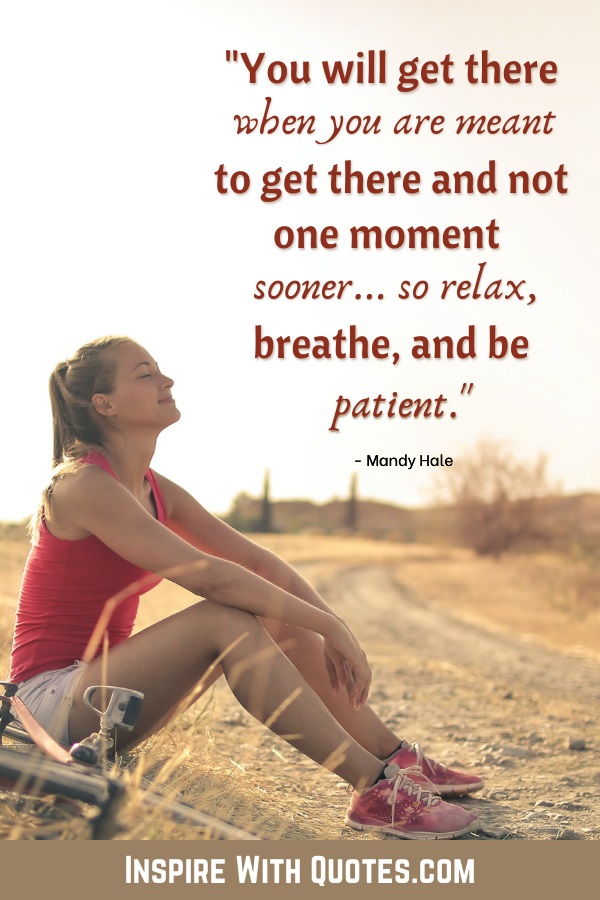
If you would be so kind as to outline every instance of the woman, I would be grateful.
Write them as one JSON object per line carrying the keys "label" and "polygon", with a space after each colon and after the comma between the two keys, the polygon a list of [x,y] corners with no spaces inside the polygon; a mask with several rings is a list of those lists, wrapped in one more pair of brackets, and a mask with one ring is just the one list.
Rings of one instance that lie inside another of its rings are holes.
{"label": "woman", "polygon": [[[93,683],[118,684],[145,693],[142,713],[134,731],[119,743],[138,741],[156,731],[176,705],[204,678],[204,687],[223,672],[238,700],[250,713],[312,759],[335,772],[354,788],[346,822],[357,830],[376,830],[408,838],[451,838],[477,828],[474,814],[444,801],[441,796],[475,791],[483,784],[477,777],[455,772],[437,764],[389,730],[367,704],[371,673],[364,652],[346,625],[290,566],[212,516],[179,486],[149,469],[158,435],[181,417],[171,393],[173,384],[143,347],[126,337],[106,337],[86,345],[55,368],[50,381],[54,428],[54,475],[44,495],[20,593],[11,659],[11,680],[20,683],[19,695],[47,729],[63,742],[76,742],[95,729],[93,714],[81,699],[86,688]],[[140,594],[159,582],[161,574],[203,599],[131,637]],[[95,656],[87,663],[81,661],[108,598],[119,597]]]}

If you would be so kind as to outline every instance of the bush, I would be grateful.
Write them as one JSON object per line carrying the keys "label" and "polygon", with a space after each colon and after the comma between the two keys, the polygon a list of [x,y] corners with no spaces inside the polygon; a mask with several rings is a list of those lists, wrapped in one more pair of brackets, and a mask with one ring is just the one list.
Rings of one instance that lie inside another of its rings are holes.
{"label": "bush", "polygon": [[446,472],[443,485],[438,485],[438,497],[455,507],[457,525],[463,542],[481,555],[499,557],[508,550],[524,545],[544,543],[548,540],[540,500],[554,491],[547,477],[547,459],[541,455],[531,462],[517,459],[512,451],[499,441],[484,440],[478,443],[472,451],[456,459],[452,468]]}

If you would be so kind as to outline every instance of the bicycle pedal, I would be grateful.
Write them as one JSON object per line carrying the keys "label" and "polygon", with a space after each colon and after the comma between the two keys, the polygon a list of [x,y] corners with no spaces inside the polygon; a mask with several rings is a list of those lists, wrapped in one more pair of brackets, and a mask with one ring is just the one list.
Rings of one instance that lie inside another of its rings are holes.
{"label": "bicycle pedal", "polygon": [[[108,685],[92,685],[85,690],[84,697],[84,702],[100,716],[101,725],[104,730],[119,727],[129,731],[133,729],[139,717],[144,697],[144,693],[125,688]],[[93,698],[97,691],[104,693],[110,692],[110,697],[106,709],[102,710],[93,704]]]}
{"label": "bicycle pedal", "polygon": [[69,751],[69,756],[73,761],[86,766],[96,766],[99,761],[99,755],[96,747],[90,745],[85,743],[86,739],[82,742],[73,744]]}

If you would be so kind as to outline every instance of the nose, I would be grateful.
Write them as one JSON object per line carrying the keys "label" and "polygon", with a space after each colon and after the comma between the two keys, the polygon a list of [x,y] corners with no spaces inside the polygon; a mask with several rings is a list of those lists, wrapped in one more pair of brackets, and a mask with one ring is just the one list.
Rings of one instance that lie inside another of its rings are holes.
{"label": "nose", "polygon": [[174,380],[168,376],[164,375],[164,384],[166,388],[170,389],[172,388],[174,384]]}

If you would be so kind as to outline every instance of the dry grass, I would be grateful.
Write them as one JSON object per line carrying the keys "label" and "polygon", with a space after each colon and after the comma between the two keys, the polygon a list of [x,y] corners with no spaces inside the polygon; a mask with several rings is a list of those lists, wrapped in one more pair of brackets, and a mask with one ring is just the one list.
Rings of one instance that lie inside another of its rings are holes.
{"label": "dry grass", "polygon": [[440,605],[452,609],[464,617],[522,636],[570,654],[600,657],[600,573],[588,564],[551,555],[511,556],[497,561],[473,556],[466,551],[432,558],[427,566],[416,560],[405,560],[396,569],[395,576],[398,583]]}
{"label": "dry grass", "polygon": [[396,582],[413,593],[473,619],[546,644],[564,652],[584,652],[593,656],[600,654],[600,568],[593,557],[569,556],[548,553],[526,554],[510,554],[498,560],[478,556],[466,549],[395,543],[354,538],[264,535],[259,540],[294,565],[316,562],[347,562],[350,567],[375,564],[394,565]]}
{"label": "dry grass", "polygon": [[[137,787],[149,777],[203,811],[230,821],[267,839],[312,839],[332,836],[327,805],[339,810],[344,802],[343,790],[336,776],[321,773],[314,765],[257,726],[248,727],[244,711],[232,714],[230,704],[222,702],[227,688],[217,686],[162,733],[147,742],[140,751],[122,762],[123,776],[129,787],[130,799],[123,812],[124,831],[117,839],[197,839],[205,836],[200,828],[175,824],[161,810],[150,813],[140,806]],[[532,638],[570,653],[600,654],[599,573],[591,563],[549,555],[513,556],[497,561],[476,558],[469,551],[340,537],[267,535],[257,538],[295,565],[329,562],[353,567],[374,564],[392,568],[397,583],[406,591],[493,627]],[[0,815],[0,839],[30,837],[34,826],[42,827],[65,840],[85,837],[85,825],[68,804],[52,804],[44,817],[35,803],[20,804],[12,798]],[[27,552],[26,541],[0,541],[0,614],[0,671],[7,673],[10,632],[22,566]],[[165,581],[142,602],[138,628],[190,604],[190,594]],[[281,781],[287,766],[292,767],[295,789],[291,793]],[[278,801],[285,795],[285,807]]]}

